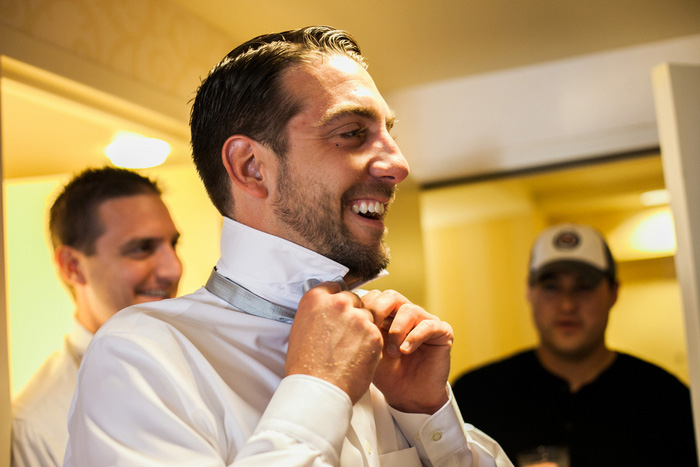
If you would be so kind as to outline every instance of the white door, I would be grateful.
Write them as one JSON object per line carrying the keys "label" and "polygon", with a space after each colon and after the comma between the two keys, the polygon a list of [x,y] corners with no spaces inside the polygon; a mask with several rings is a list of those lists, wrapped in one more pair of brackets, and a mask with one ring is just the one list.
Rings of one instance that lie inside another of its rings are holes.
{"label": "white door", "polygon": [[688,360],[695,425],[696,442],[700,448],[700,65],[663,64],[654,68],[652,74],[665,183],[671,195],[671,204],[677,237],[676,270],[681,292],[685,321],[688,352]]}

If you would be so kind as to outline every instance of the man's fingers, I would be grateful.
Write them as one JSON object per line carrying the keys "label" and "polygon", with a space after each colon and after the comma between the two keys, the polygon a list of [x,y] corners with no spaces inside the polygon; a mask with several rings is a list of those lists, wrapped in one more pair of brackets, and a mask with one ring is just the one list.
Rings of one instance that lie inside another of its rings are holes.
{"label": "man's fingers", "polygon": [[409,303],[401,306],[392,318],[385,321],[384,326],[388,325],[388,329],[382,328],[388,333],[387,342],[387,352],[393,356],[398,356],[402,353],[407,354],[411,353],[424,344],[440,346],[445,345],[452,346],[453,332],[451,326],[437,317],[428,313],[420,307]]}
{"label": "man's fingers", "polygon": [[345,290],[339,282],[331,281],[327,281],[314,286],[306,292],[302,300],[312,300],[321,299],[323,295],[334,295],[336,304],[345,304],[340,306],[350,306],[357,309],[364,309],[366,310],[370,321],[374,322],[374,317],[372,313],[364,308],[363,301],[358,295],[353,292]]}
{"label": "man's fingers", "polygon": [[[355,308],[359,308],[364,309],[362,300],[358,295],[353,292],[349,291],[343,291],[342,294],[347,294],[352,301],[352,303]],[[373,321],[373,317],[371,312],[368,309],[367,311],[370,315],[370,320]]]}
{"label": "man's fingers", "polygon": [[446,322],[434,319],[420,321],[408,334],[404,340],[400,343],[399,347],[401,354],[410,354],[422,345],[443,346],[451,347],[453,342],[453,332],[451,326]]}
{"label": "man's fingers", "polygon": [[363,295],[362,299],[364,306],[372,312],[375,324],[383,330],[387,330],[390,326],[396,312],[403,304],[410,304],[410,301],[397,292],[390,290],[381,292],[377,290],[373,290]]}
{"label": "man's fingers", "polygon": [[421,307],[412,303],[402,295],[397,292],[391,290],[383,292],[372,290],[362,297],[363,305],[370,310],[373,315],[375,324],[387,335],[387,354],[398,357],[401,353],[410,353],[427,341],[433,345],[452,345],[452,328],[435,316],[430,314]]}
{"label": "man's fingers", "polygon": [[374,324],[372,313],[364,307],[361,298],[354,293],[344,290],[341,284],[334,282],[325,282],[316,285],[305,293],[300,302],[290,334],[289,349],[285,366],[285,374],[305,374],[317,377],[336,385],[348,394],[354,403],[366,392],[382,357],[383,335]]}

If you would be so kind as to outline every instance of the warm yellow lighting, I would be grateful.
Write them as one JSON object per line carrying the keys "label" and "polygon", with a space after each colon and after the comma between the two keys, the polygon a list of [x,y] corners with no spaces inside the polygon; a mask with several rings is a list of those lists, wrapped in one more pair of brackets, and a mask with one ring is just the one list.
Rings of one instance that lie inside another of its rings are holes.
{"label": "warm yellow lighting", "polygon": [[660,253],[674,254],[676,246],[674,226],[670,211],[662,211],[653,214],[641,221],[633,232],[630,239],[630,243],[633,249],[640,251],[659,254]]}
{"label": "warm yellow lighting", "polygon": [[671,256],[675,254],[676,247],[675,238],[675,232],[671,212],[669,206],[662,206],[645,210],[627,218],[606,234],[611,249],[615,258],[619,261],[630,261]]}
{"label": "warm yellow lighting", "polygon": [[659,189],[645,192],[640,195],[640,203],[644,206],[658,206],[670,203],[670,193],[665,189]]}
{"label": "warm yellow lighting", "polygon": [[134,133],[120,132],[106,148],[105,153],[115,166],[136,169],[158,166],[164,162],[171,151],[170,145],[165,141],[153,138],[149,138]]}

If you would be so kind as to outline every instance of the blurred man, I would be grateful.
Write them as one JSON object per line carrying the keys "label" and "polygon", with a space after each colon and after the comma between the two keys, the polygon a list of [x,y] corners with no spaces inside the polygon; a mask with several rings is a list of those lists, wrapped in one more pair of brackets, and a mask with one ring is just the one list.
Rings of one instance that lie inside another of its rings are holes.
{"label": "blurred man", "polygon": [[562,224],[544,230],[535,241],[531,252],[528,295],[539,340],[538,347],[465,374],[455,382],[454,391],[464,417],[496,438],[513,461],[527,451],[543,446],[562,447],[569,452],[572,467],[640,467],[665,465],[677,467],[697,467],[689,391],[679,380],[659,367],[606,347],[605,336],[610,311],[617,300],[619,285],[616,275],[616,266],[608,246],[600,233],[587,225]]}
{"label": "blurred man", "polygon": [[132,307],[119,313],[103,327],[85,356],[70,416],[66,466],[130,465],[353,466],[443,465],[491,467],[512,465],[494,441],[461,420],[447,383],[453,334],[450,326],[394,291],[350,291],[380,275],[388,263],[384,217],[397,185],[408,175],[408,165],[390,133],[395,118],[367,72],[357,43],[348,33],[327,27],[311,27],[256,37],[233,50],[213,69],[198,90],[191,116],[193,158],[211,199],[224,217],[220,258],[205,288],[186,296],[160,303]]}
{"label": "blurred man", "polygon": [[64,339],[63,348],[51,355],[13,401],[12,466],[62,466],[68,436],[67,423],[69,407],[76,386],[78,369],[84,352],[93,335],[104,322],[121,309],[134,304],[156,301],[175,296],[182,268],[175,250],[179,234],[161,198],[161,191],[154,181],[128,170],[107,167],[100,169],[89,169],[74,177],[63,189],[51,208],[49,226],[56,265],[63,281],[70,291],[75,305],[73,329]]}

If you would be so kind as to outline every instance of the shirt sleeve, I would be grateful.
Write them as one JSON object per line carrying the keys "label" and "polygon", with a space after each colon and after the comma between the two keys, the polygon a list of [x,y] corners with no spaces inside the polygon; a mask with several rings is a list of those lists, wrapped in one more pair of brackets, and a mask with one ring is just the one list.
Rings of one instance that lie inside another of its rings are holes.
{"label": "shirt sleeve", "polygon": [[13,420],[12,426],[11,461],[11,467],[18,467],[49,466],[56,466],[60,464],[60,459],[56,459],[51,448],[43,437],[32,430],[31,425],[25,423],[20,420]]}
{"label": "shirt sleeve", "polygon": [[[174,351],[152,346],[144,349],[127,337],[108,335],[94,341],[81,366],[79,380],[68,421],[70,434],[64,465],[92,467],[99,465],[126,466],[219,466],[232,465],[240,467],[322,467],[338,465],[339,454],[352,416],[352,405],[348,396],[338,388],[317,378],[297,375],[283,379],[252,433],[248,430],[251,418],[259,416],[248,410],[244,401],[236,400],[234,395],[216,395],[204,399],[201,393],[211,390],[187,369],[188,363]],[[224,410],[207,404],[221,404],[236,403],[235,419],[222,417]]]}
{"label": "shirt sleeve", "polygon": [[[339,465],[339,454],[352,417],[352,405],[348,396],[336,386],[317,378],[304,375],[292,375],[283,379],[264,413],[253,434],[236,458],[236,465],[264,466],[276,466],[283,467],[292,465],[327,466]],[[313,414],[324,414],[320,418]]]}
{"label": "shirt sleeve", "polygon": [[391,412],[398,425],[410,443],[415,446],[424,464],[436,467],[451,467],[468,466],[491,467],[513,467],[512,463],[498,443],[481,431],[469,424],[464,423],[449,385],[449,401],[433,415],[403,413],[390,407]]}

